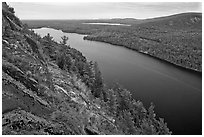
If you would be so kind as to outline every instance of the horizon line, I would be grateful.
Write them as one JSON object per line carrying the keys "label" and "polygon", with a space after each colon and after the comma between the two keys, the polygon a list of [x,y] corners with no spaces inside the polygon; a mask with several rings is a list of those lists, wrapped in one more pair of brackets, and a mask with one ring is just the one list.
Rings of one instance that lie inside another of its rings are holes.
{"label": "horizon line", "polygon": [[123,18],[125,17],[120,17],[106,18],[82,18],[84,19],[77,18],[69,19],[71,18],[67,19],[53,19],[55,18],[51,19],[31,19],[33,18],[29,19],[19,19],[22,20],[104,20],[119,19],[128,19],[143,20],[150,19],[159,18],[172,16],[181,14],[192,13],[202,14],[202,12],[194,11],[189,11],[187,12],[183,12],[177,13],[166,15],[152,17],[142,18],[127,17]]}

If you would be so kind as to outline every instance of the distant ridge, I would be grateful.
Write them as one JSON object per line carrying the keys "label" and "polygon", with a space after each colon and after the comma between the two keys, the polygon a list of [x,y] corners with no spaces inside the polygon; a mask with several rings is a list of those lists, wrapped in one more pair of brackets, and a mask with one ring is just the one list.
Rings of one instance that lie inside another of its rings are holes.
{"label": "distant ridge", "polygon": [[200,29],[202,28],[202,13],[191,12],[187,12],[187,13],[174,14],[174,15],[160,17],[149,19],[147,19],[143,20],[142,24],[145,25],[154,25],[162,27],[170,27],[179,29],[186,28],[190,28],[188,27]]}

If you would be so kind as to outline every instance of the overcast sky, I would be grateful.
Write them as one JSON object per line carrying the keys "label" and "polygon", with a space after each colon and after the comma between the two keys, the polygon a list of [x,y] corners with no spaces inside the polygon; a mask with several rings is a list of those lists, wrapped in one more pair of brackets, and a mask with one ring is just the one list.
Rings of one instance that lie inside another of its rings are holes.
{"label": "overcast sky", "polygon": [[16,15],[21,19],[89,19],[112,18],[134,18],[141,19],[157,17],[162,16],[169,15],[177,13],[190,12],[202,12],[202,7],[201,3],[196,2],[194,3],[187,3],[181,2],[177,3],[173,2],[166,2],[162,3],[154,2],[153,3],[147,2],[143,3],[139,2],[131,3],[114,2],[110,3],[111,2],[106,2],[88,3],[90,2],[82,3],[52,3],[54,2],[46,3],[30,3],[32,2],[26,3],[18,2],[14,3],[14,2],[7,3],[11,6],[15,8]]}

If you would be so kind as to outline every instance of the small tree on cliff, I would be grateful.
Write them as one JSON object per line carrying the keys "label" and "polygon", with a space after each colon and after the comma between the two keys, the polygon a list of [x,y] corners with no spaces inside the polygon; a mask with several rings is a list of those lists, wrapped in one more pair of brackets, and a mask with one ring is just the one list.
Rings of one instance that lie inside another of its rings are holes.
{"label": "small tree on cliff", "polygon": [[54,37],[50,36],[49,32],[47,35],[42,38],[46,40],[49,42],[51,42],[53,38]]}
{"label": "small tree on cliff", "polygon": [[69,38],[68,37],[64,35],[65,36],[61,37],[62,41],[60,41],[60,44],[66,45]]}
{"label": "small tree on cliff", "polygon": [[94,81],[92,89],[93,91],[94,96],[99,98],[100,97],[101,97],[103,90],[103,81],[100,70],[99,69],[97,62],[94,62],[92,68],[93,66]]}
{"label": "small tree on cliff", "polygon": [[45,45],[44,49],[45,53],[49,55],[51,58],[53,55],[55,50],[53,44],[53,37],[48,33],[47,35],[42,38],[46,41],[45,42],[44,47]]}

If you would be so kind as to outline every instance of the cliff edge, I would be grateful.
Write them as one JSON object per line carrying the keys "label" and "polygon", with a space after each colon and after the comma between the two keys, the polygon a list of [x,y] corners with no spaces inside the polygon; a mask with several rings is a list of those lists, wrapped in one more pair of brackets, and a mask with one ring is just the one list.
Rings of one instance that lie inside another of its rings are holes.
{"label": "cliff edge", "polygon": [[93,135],[116,134],[171,134],[163,119],[157,119],[153,110],[154,106],[152,104],[149,109],[145,109],[141,102],[133,100],[129,91],[121,88],[119,86],[111,89],[106,89],[97,66],[97,63],[89,62],[86,59],[80,52],[64,44],[60,44],[52,40],[52,36],[42,38],[33,32],[27,29],[26,25],[21,22],[15,15],[14,9],[3,2],[2,5],[2,134],[14,134],[23,135],[27,134],[52,135],[64,134],[69,135]]}

